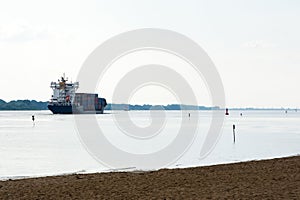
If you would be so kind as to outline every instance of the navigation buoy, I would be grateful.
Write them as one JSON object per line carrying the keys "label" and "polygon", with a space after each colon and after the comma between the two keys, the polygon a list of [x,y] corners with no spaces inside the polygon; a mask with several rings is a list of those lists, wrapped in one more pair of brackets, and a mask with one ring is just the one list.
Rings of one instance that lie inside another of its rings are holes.
{"label": "navigation buoy", "polygon": [[226,110],[225,115],[229,115],[229,112],[227,107]]}
{"label": "navigation buoy", "polygon": [[32,115],[33,127],[35,124],[35,117],[36,116]]}
{"label": "navigation buoy", "polygon": [[233,124],[233,141],[235,144],[235,124]]}

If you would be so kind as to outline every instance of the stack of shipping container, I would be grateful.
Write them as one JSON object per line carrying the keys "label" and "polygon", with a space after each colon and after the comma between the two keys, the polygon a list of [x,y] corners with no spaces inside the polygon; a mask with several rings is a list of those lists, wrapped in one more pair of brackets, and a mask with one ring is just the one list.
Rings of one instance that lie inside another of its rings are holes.
{"label": "stack of shipping container", "polygon": [[77,105],[83,106],[83,110],[86,111],[88,111],[97,110],[98,106],[98,94],[79,93],[78,93],[75,94],[75,99],[74,104]]}
{"label": "stack of shipping container", "polygon": [[98,98],[98,94],[80,93],[76,93],[75,96],[75,100],[73,104],[77,106],[77,105],[82,106],[84,111],[89,111],[100,110],[106,106],[107,104],[105,99],[103,98]]}

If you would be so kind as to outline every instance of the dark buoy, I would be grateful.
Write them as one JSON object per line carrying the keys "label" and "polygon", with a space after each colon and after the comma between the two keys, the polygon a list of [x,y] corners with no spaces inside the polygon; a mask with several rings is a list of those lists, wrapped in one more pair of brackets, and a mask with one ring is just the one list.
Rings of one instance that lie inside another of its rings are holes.
{"label": "dark buoy", "polygon": [[235,124],[233,124],[233,141],[235,144]]}
{"label": "dark buoy", "polygon": [[32,117],[33,125],[35,125],[35,116],[33,114]]}
{"label": "dark buoy", "polygon": [[243,115],[241,112],[240,114],[241,118]]}
{"label": "dark buoy", "polygon": [[225,115],[229,115],[229,112],[227,107],[226,110]]}

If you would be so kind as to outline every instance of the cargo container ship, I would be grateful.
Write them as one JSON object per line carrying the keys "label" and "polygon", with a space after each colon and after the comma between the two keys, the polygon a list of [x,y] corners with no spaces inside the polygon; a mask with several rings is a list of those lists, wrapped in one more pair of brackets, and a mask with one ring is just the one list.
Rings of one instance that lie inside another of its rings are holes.
{"label": "cargo container ship", "polygon": [[49,103],[48,104],[48,109],[54,114],[103,114],[105,106],[107,105],[105,98],[98,98],[98,94],[86,93],[76,93],[76,91],[79,87],[79,82],[69,83],[67,79],[63,76],[58,82],[51,82],[50,86],[53,90],[53,94]]}

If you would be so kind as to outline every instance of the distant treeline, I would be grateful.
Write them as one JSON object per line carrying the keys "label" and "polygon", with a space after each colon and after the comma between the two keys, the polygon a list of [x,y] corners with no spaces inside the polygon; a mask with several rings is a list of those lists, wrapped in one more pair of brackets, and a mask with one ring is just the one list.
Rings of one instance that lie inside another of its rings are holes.
{"label": "distant treeline", "polygon": [[[154,105],[146,104],[142,105],[120,104],[108,104],[105,108],[105,110],[151,110],[149,109],[156,110],[216,110],[221,109],[218,107],[195,106],[191,105],[171,104],[167,105]],[[48,110],[47,106],[48,102],[37,101],[33,100],[16,100],[8,102],[6,102],[0,99],[0,110]],[[294,110],[290,108],[284,109],[286,108],[228,108],[231,110]]]}
{"label": "distant treeline", "polygon": [[[151,110],[149,109],[156,110],[207,110],[220,109],[217,107],[210,107],[201,106],[183,105],[178,104],[162,105],[153,105],[147,104],[141,105],[119,104],[108,104],[105,108],[105,110]],[[0,99],[0,110],[48,110],[47,106],[48,102],[37,101],[33,100],[16,100],[8,102],[6,102]]]}
{"label": "distant treeline", "polygon": [[14,101],[6,102],[0,99],[0,110],[44,110],[48,109],[47,106],[47,102],[40,102],[33,100],[18,100]]}
{"label": "distant treeline", "polygon": [[178,104],[160,105],[152,105],[148,104],[140,105],[122,104],[108,104],[105,109],[106,110],[151,110],[149,109],[154,110],[212,110],[219,109],[219,107],[207,107],[203,106],[185,105]]}

